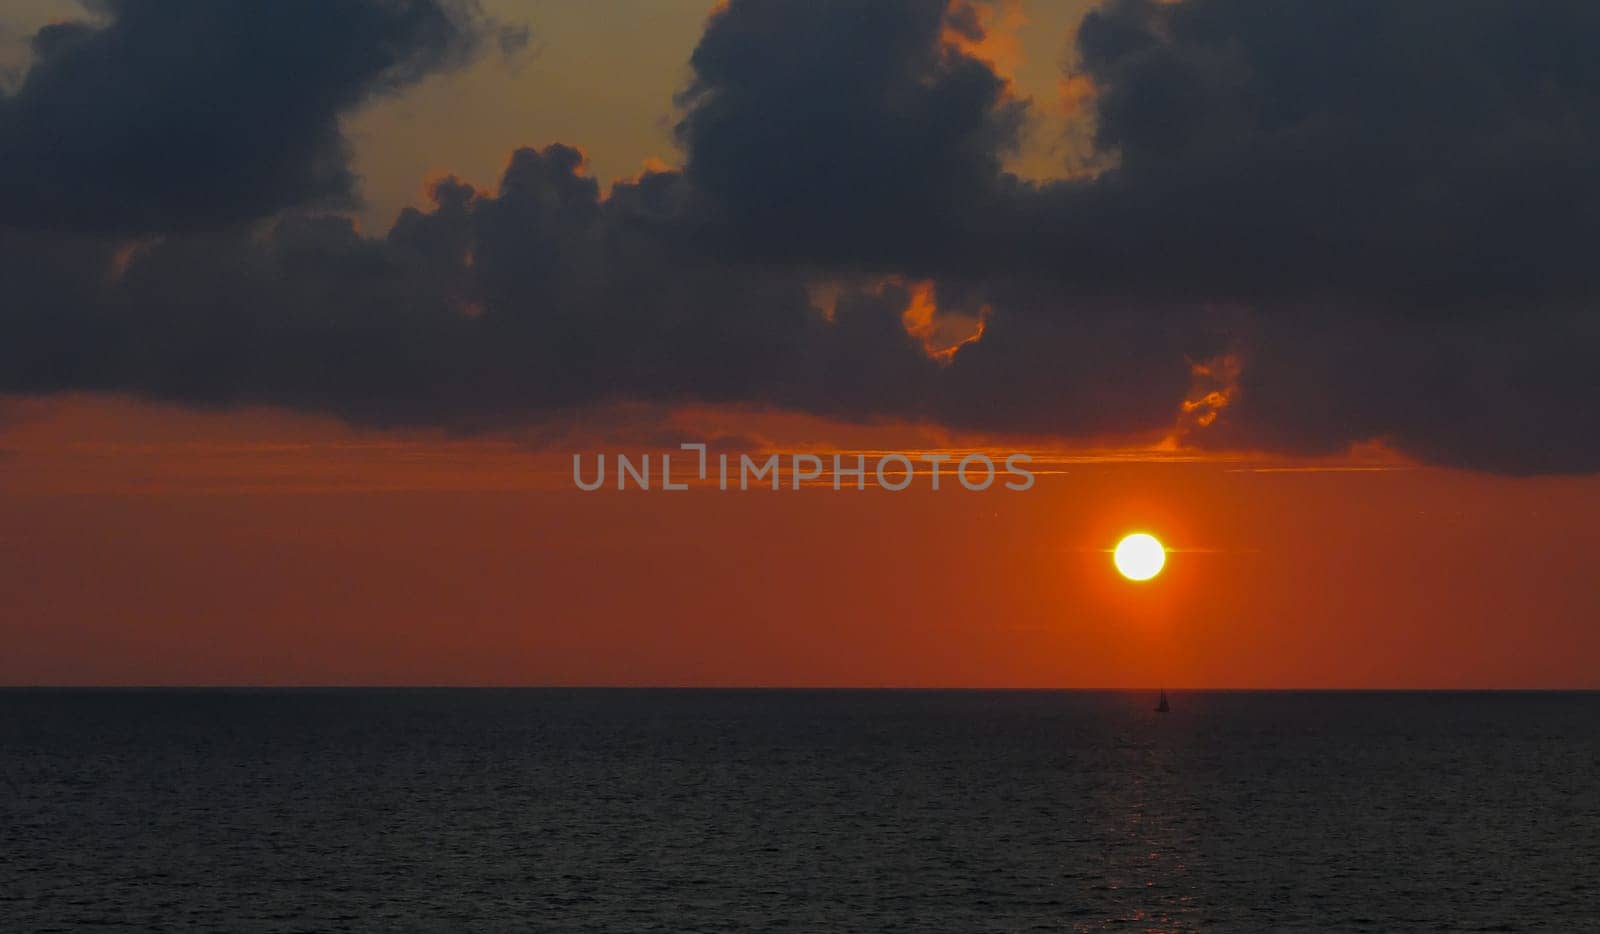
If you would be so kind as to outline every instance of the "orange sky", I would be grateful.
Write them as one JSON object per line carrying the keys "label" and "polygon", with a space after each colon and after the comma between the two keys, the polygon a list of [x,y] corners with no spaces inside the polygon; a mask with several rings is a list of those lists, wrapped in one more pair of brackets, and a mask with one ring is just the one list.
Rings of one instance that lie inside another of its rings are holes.
{"label": "orange sky", "polygon": [[[329,420],[259,410],[203,413],[110,397],[0,401],[0,684],[517,684],[1328,687],[1600,687],[1600,593],[1591,559],[1600,543],[1600,477],[1515,479],[1420,467],[1362,456],[1315,463],[1161,454],[1110,441],[1122,457],[1069,456],[1028,491],[789,492],[577,493],[569,481],[571,451],[635,449],[576,430],[539,447],[520,435],[469,438],[354,430]],[[368,108],[346,122],[367,203],[359,213],[368,231],[384,230],[429,174],[444,170],[491,185],[515,145],[582,144],[599,179],[630,175],[648,158],[675,164],[670,103],[710,2],[627,0],[607,19],[578,4],[493,2],[487,8],[533,25],[528,53],[494,58]],[[993,445],[912,426],[846,426],[815,419],[730,411],[666,414],[682,432],[752,436],[778,449]],[[1087,2],[1005,4],[986,46],[1021,92],[1044,102],[1061,93],[1060,57]],[[1150,530],[1176,551],[1155,583],[1134,585],[1116,576],[1107,551],[1124,532]],[[1011,165],[1022,174],[1061,174],[1072,147],[1063,107]],[[65,0],[24,0],[10,18],[25,27],[78,11]],[[0,46],[0,67],[17,67],[20,45]]]}
{"label": "orange sky", "polygon": [[[1505,479],[1437,469],[1289,469],[1249,458],[1060,464],[1028,491],[851,491],[580,493],[570,487],[568,451],[585,448],[579,438],[541,455],[510,438],[464,440],[354,432],[325,421],[264,412],[198,414],[149,405],[85,397],[9,406],[0,481],[0,684],[562,684],[1341,687],[1597,687],[1600,601],[1589,559],[1600,542],[1600,479]],[[1104,550],[1130,529],[1150,529],[1175,549],[1166,571],[1149,586],[1121,581]],[[826,422],[747,417],[783,445],[828,442]],[[915,442],[918,430],[855,427],[831,437]]]}

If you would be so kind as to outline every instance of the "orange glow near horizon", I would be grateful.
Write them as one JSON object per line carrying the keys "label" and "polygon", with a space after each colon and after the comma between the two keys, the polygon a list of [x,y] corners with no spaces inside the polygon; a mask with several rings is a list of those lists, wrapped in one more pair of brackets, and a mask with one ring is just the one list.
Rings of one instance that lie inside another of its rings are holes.
{"label": "orange glow near horizon", "polygon": [[[1030,687],[1113,687],[1163,682],[1168,687],[1593,687],[1600,604],[1588,558],[1600,545],[1600,478],[1506,478],[1351,457],[1314,461],[1116,449],[1040,452],[1033,490],[845,490],[580,492],[571,487],[572,451],[639,450],[639,443],[595,434],[592,415],[539,448],[517,438],[361,431],[331,421],[262,410],[204,413],[107,397],[6,400],[0,439],[0,684],[511,684]],[[777,413],[693,407],[638,415],[641,426],[695,435],[713,429],[773,450],[1004,450],[1005,444],[904,424],[852,425]],[[1108,570],[1107,545],[1133,529],[1158,530],[1173,552],[1154,586],[1135,586]],[[609,430],[626,430],[626,413],[611,413]]]}

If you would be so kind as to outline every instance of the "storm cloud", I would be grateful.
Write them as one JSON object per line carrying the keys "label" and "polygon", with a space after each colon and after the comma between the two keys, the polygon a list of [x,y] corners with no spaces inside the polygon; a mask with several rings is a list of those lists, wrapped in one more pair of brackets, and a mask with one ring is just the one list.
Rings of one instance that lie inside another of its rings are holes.
{"label": "storm cloud", "polygon": [[1098,88],[1096,143],[1118,166],[1089,185],[1063,188],[1057,209],[1070,218],[1076,196],[1095,202],[1107,242],[1161,280],[1199,294],[1298,299],[1333,296],[1406,304],[1423,311],[1479,297],[1593,296],[1600,283],[1586,247],[1600,231],[1600,178],[1594,155],[1600,135],[1600,60],[1591,53],[1600,33],[1600,8],[1581,2],[1522,4],[1498,0],[1322,3],[1215,0],[1169,4],[1146,0],[1115,0],[1085,17],[1076,41],[1082,68]]}
{"label": "storm cloud", "polygon": [[686,175],[717,216],[721,246],[761,259],[816,261],[833,265],[889,266],[954,256],[970,233],[975,215],[991,210],[1004,156],[1015,149],[1027,110],[990,66],[944,40],[949,31],[971,38],[979,29],[968,5],[912,0],[888,0],[878,3],[808,3],[750,0],[713,16],[690,61],[694,76],[679,102],[686,110],[676,129],[687,156]]}
{"label": "storm cloud", "polygon": [[[447,177],[379,238],[319,209],[354,195],[338,115],[464,60],[498,30],[469,8],[422,3],[206,4],[191,17],[121,0],[96,25],[51,27],[36,38],[34,67],[0,109],[0,270],[6,285],[0,391],[106,390],[212,404],[265,403],[333,413],[364,424],[508,425],[604,402],[719,402],[786,407],[850,419],[911,418],[978,430],[1072,439],[1179,431],[1187,444],[1321,454],[1376,440],[1430,462],[1515,473],[1600,470],[1600,282],[1586,251],[1599,234],[1600,14],[1588,2],[1110,0],[1078,27],[1066,68],[1090,87],[1096,171],[1026,182],[1003,168],[1038,106],[970,48],[983,27],[968,3],[733,0],[710,16],[675,117],[684,166],[602,188],[571,145],[517,150],[493,191]],[[148,54],[183,30],[214,30],[232,54],[177,63]]]}
{"label": "storm cloud", "polygon": [[168,232],[216,227],[304,205],[342,206],[352,202],[357,191],[338,117],[373,97],[398,92],[432,73],[459,66],[492,42],[516,42],[519,31],[487,21],[469,0],[278,0],[262,3],[197,0],[97,0],[89,6],[95,18],[48,25],[32,37],[32,64],[14,95],[0,97],[0,223],[118,233]]}

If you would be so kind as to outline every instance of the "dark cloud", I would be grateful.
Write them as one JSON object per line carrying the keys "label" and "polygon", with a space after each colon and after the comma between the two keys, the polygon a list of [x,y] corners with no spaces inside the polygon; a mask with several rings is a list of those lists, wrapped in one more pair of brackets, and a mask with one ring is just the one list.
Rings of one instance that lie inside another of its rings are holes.
{"label": "dark cloud", "polygon": [[[295,144],[249,153],[218,143],[195,184],[149,160],[74,169],[103,134],[112,153],[130,150],[129,124],[84,122],[57,176],[95,175],[101,200],[26,187],[4,160],[0,186],[39,210],[54,197],[51,230],[30,229],[25,211],[0,230],[7,342],[0,342],[0,391],[113,390],[207,404],[264,403],[331,412],[368,424],[432,423],[467,429],[533,420],[565,425],[592,405],[706,401],[792,408],[849,419],[907,418],[987,431],[1071,438],[1178,430],[1193,445],[1322,453],[1375,439],[1432,462],[1514,473],[1600,471],[1600,324],[1595,266],[1584,255],[1600,224],[1600,68],[1585,51],[1600,35],[1600,15],[1588,2],[1111,0],[1082,22],[1072,67],[1094,85],[1098,175],[1025,183],[1002,170],[1030,108],[992,67],[960,49],[981,36],[982,20],[965,3],[735,0],[710,18],[680,102],[684,171],[648,173],[604,193],[570,146],[518,150],[493,194],[451,177],[435,184],[429,209],[404,211],[384,238],[362,237],[346,219],[283,209],[345,193],[312,185],[330,126],[338,171],[345,171],[334,117],[343,107],[457,60],[480,31],[400,27],[401,23],[479,22],[432,6],[357,4],[390,28],[364,62],[306,66],[328,96],[271,95]],[[114,62],[163,114],[177,111],[130,50],[155,38],[123,28],[121,12],[95,33],[75,26],[41,39],[42,87],[93,88]],[[195,138],[239,142],[226,113],[187,104]],[[937,360],[923,340],[973,331],[982,336]],[[3,160],[52,149],[37,135],[0,146]],[[259,58],[237,65],[242,87],[270,86]],[[42,92],[30,73],[4,115]],[[318,57],[344,45],[325,36],[307,51]],[[266,214],[257,225],[204,227]],[[935,316],[908,328],[907,308]]]}
{"label": "dark cloud", "polygon": [[909,0],[875,5],[750,0],[714,15],[697,50],[678,132],[687,152],[687,175],[715,211],[712,240],[728,256],[912,270],[1051,277],[1074,291],[1214,300],[1340,298],[1384,301],[1422,313],[1485,294],[1529,299],[1594,294],[1600,277],[1585,248],[1600,232],[1600,58],[1588,53],[1600,30],[1600,7],[1581,0],[1534,4],[1503,0],[1326,3],[1321,0],[1112,0],[1088,14],[1077,33],[1074,69],[1094,84],[1097,162],[1112,167],[1090,179],[1026,184],[1000,169],[1029,110],[990,66],[940,39],[949,31],[982,33],[968,6]]}
{"label": "dark cloud", "polygon": [[428,74],[462,64],[489,40],[514,43],[527,34],[487,22],[470,0],[121,0],[95,0],[95,19],[51,24],[32,37],[32,64],[15,93],[0,98],[0,224],[128,233],[204,229],[265,216],[289,206],[350,203],[356,191],[338,116],[372,97],[406,88]]}
{"label": "dark cloud", "polygon": [[1541,309],[1534,321],[1520,309],[1420,321],[1376,312],[1326,307],[1283,309],[1255,316],[1241,345],[1247,348],[1233,405],[1202,442],[1217,447],[1240,446],[1315,453],[1335,452],[1352,442],[1379,438],[1423,461],[1514,474],[1594,472],[1600,467],[1600,318],[1590,309]]}
{"label": "dark cloud", "polygon": [[[696,185],[740,206],[717,215],[715,243],[729,256],[900,269],[1000,283],[1034,280],[1035,301],[1017,303],[935,383],[953,392],[940,417],[961,415],[961,398],[999,424],[992,396],[964,384],[982,366],[1035,413],[1029,426],[1049,432],[1068,421],[1051,400],[1128,417],[1115,374],[1128,366],[1159,380],[1169,406],[1183,399],[1175,362],[1230,351],[1244,364],[1217,422],[1191,441],[1318,453],[1377,438],[1426,460],[1514,472],[1600,469],[1597,309],[1600,269],[1587,255],[1600,232],[1600,60],[1588,52],[1600,37],[1600,8],[1589,2],[1314,0],[1110,0],[1080,24],[1072,69],[1093,83],[1097,175],[1043,184],[1022,183],[999,170],[1019,105],[990,70],[937,41],[939,3],[896,9],[890,30],[859,11],[800,4],[736,3],[712,23],[694,59],[696,79],[680,129]],[[875,57],[830,46],[813,21],[833,16],[841,33],[905,51]],[[987,74],[987,92],[936,101],[941,74]],[[1067,352],[1080,339],[1105,349],[1108,374]],[[904,114],[935,113],[946,135],[920,133]],[[1160,414],[1144,410],[1134,424],[1153,425]]]}
{"label": "dark cloud", "polygon": [[958,251],[976,213],[991,209],[1003,157],[1017,146],[1026,106],[1013,98],[993,68],[943,40],[948,29],[970,40],[983,36],[972,6],[933,0],[887,0],[859,3],[748,0],[731,4],[712,17],[691,59],[693,78],[679,101],[686,111],[676,130],[687,154],[686,174],[719,222],[713,229],[720,247],[746,257],[871,266],[925,262]]}
{"label": "dark cloud", "polygon": [[1512,0],[1442,0],[1261,3],[1253,0],[1114,0],[1086,16],[1077,36],[1081,66],[1098,87],[1096,145],[1117,157],[1119,167],[1093,183],[1055,191],[1059,230],[1070,238],[1078,200],[1088,201],[1098,229],[1077,234],[1081,244],[1102,236],[1107,248],[1139,259],[1119,266],[1119,276],[1154,275],[1191,292],[1273,298],[1352,297],[1429,310],[1488,295],[1533,299],[1593,295],[1600,281],[1583,245],[1600,233],[1600,178],[1594,154],[1600,139],[1600,60],[1588,52],[1600,34],[1600,7],[1586,2],[1517,3]]}
{"label": "dark cloud", "polygon": [[[264,403],[335,413],[368,424],[436,423],[469,429],[567,413],[586,405],[632,401],[744,403],[800,409],[851,419],[924,418],[983,429],[1087,435],[1163,417],[1181,400],[1188,373],[1177,338],[1140,339],[1139,327],[1103,316],[1021,313],[1048,298],[1018,284],[1008,292],[991,283],[943,285],[936,301],[971,314],[980,303],[1001,302],[986,320],[1002,336],[972,344],[947,365],[932,359],[901,321],[911,297],[907,285],[869,281],[843,285],[828,317],[815,299],[811,273],[722,262],[676,236],[674,207],[688,196],[677,173],[655,173],[619,186],[604,200],[573,149],[555,146],[515,153],[494,195],[450,178],[434,185],[430,210],[406,210],[384,240],[362,237],[344,217],[288,215],[262,229],[166,237],[117,250],[80,235],[10,235],[0,255],[18,303],[8,323],[16,339],[0,347],[0,391],[36,393],[80,388],[129,392],[202,405]],[[1033,354],[1054,342],[1053,367],[1039,367]]]}
{"label": "dark cloud", "polygon": [[[1073,265],[1066,275],[1118,292],[1246,301],[1255,312],[1237,340],[1245,359],[1236,401],[1210,442],[1318,451],[1377,437],[1428,461],[1519,473],[1599,470],[1600,336],[1600,270],[1587,255],[1600,230],[1600,61],[1586,51],[1600,36],[1600,7],[1585,2],[1249,2],[1245,0],[1192,0],[1179,4],[1115,0],[1087,16],[1077,36],[1081,66],[1098,86],[1096,143],[1118,167],[1090,183],[1049,190],[1051,230],[1092,268]],[[1077,230],[1074,215],[1086,203],[1094,231]]]}

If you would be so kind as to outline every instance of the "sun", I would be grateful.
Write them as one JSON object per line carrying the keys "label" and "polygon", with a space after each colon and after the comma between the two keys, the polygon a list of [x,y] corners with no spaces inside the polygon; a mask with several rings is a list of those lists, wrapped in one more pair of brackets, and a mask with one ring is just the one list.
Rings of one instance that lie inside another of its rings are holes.
{"label": "sun", "polygon": [[1117,545],[1114,552],[1114,562],[1119,572],[1128,579],[1136,581],[1147,581],[1159,574],[1164,567],[1166,555],[1163,545],[1153,536],[1146,533],[1134,533],[1123,538]]}

